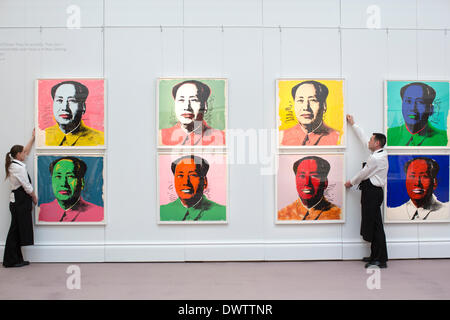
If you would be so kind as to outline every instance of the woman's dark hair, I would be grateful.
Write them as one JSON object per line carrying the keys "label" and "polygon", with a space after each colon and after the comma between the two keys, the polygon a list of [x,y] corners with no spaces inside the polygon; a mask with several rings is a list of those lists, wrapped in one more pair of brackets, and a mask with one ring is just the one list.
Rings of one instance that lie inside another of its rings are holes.
{"label": "woman's dark hair", "polygon": [[24,147],[21,145],[14,145],[11,149],[6,155],[5,162],[5,171],[6,175],[5,179],[8,178],[9,174],[9,168],[12,162],[13,158],[16,158],[17,154],[23,151]]}

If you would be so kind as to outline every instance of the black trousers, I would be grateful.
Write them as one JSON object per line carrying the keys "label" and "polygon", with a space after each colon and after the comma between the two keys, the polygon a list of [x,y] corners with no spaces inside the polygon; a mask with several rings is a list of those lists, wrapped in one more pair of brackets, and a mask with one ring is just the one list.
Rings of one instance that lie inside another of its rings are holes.
{"label": "black trousers", "polygon": [[11,224],[8,233],[5,245],[3,261],[3,266],[9,266],[23,262],[23,256],[21,250],[21,243],[19,227],[19,223],[15,208],[13,203],[10,203],[11,219]]}
{"label": "black trousers", "polygon": [[32,226],[32,202],[30,197],[22,190],[15,190],[14,192],[16,201],[14,203],[10,202],[9,207],[11,214],[11,224],[8,233],[5,245],[3,261],[3,266],[11,266],[15,264],[21,263],[24,261],[20,246],[32,245],[34,242],[34,238]]}
{"label": "black trousers", "polygon": [[362,192],[361,199],[362,214],[361,227],[361,234],[365,240],[371,243],[371,252],[370,259],[373,261],[386,262],[388,259],[386,240],[380,208],[384,198],[383,189],[375,186],[368,180],[364,180],[360,186]]}

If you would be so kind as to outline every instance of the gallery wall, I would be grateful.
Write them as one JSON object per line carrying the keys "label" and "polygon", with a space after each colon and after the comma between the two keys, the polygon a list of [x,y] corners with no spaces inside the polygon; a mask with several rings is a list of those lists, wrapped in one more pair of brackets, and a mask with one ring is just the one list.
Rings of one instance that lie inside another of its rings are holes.
{"label": "gallery wall", "polygon": [[[35,80],[41,78],[106,78],[106,129],[107,135],[105,191],[106,225],[35,226],[35,245],[24,250],[30,261],[199,261],[357,259],[367,254],[368,246],[359,236],[360,216],[359,191],[347,191],[345,199],[345,224],[283,225],[275,224],[275,178],[267,161],[275,158],[276,144],[250,143],[253,132],[269,132],[276,129],[276,78],[345,78],[345,108],[368,133],[384,131],[384,79],[422,80],[450,80],[450,2],[443,0],[392,1],[384,0],[257,0],[237,1],[186,0],[122,1],[116,0],[50,1],[5,0],[0,2],[0,92],[2,113],[0,131],[1,168],[5,155],[13,144],[26,144],[35,123]],[[228,129],[242,129],[244,148],[237,141],[228,147],[233,160],[228,169],[228,223],[217,225],[158,225],[156,89],[157,79],[165,77],[212,77],[228,79]],[[385,224],[390,258],[431,258],[450,257],[450,223]],[[368,154],[359,143],[351,128],[346,128],[345,175],[348,179],[355,174]],[[0,186],[0,251],[2,255],[10,220],[8,207],[9,185],[4,181]],[[26,162],[30,175],[34,176],[34,148]]]}

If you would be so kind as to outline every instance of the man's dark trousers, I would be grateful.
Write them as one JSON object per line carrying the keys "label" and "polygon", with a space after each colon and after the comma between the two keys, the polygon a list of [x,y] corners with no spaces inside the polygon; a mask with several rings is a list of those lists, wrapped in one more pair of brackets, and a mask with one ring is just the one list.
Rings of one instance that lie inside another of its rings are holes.
{"label": "man's dark trousers", "polygon": [[360,187],[362,192],[361,199],[362,216],[361,223],[361,235],[365,241],[371,242],[371,250],[370,261],[377,261],[384,264],[388,259],[385,233],[384,231],[380,208],[384,197],[383,188],[374,186],[368,179],[361,182]]}

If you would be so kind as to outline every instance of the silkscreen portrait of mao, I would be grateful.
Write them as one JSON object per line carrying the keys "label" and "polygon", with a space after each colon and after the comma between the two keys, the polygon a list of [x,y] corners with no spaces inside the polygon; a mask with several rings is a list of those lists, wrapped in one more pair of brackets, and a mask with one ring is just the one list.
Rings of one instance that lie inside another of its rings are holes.
{"label": "silkscreen portrait of mao", "polygon": [[227,223],[227,163],[225,154],[193,153],[189,154],[159,154],[159,195],[160,199],[159,212],[159,223],[183,223],[187,224],[204,223]]}
{"label": "silkscreen portrait of mao", "polygon": [[104,208],[104,157],[91,155],[82,156],[76,155],[41,155],[37,156],[36,162],[37,170],[38,202],[38,206],[36,212],[36,220],[38,224],[104,224],[105,219]]}
{"label": "silkscreen portrait of mao", "polygon": [[208,79],[178,78],[176,79],[159,79],[158,88],[158,113],[159,121],[158,144],[160,146],[184,147],[188,146],[192,147],[201,146],[226,146],[226,140],[227,88],[227,83],[226,79]]}
{"label": "silkscreen portrait of mao", "polygon": [[342,154],[279,154],[278,159],[277,188],[277,210],[276,219],[277,223],[303,223],[332,222],[344,222],[344,163]]}
{"label": "silkscreen portrait of mao", "polygon": [[449,107],[449,82],[437,81],[387,81],[385,86],[386,92],[386,96],[387,146],[420,148],[421,147],[447,147],[449,144],[448,137],[449,121],[448,117]]}
{"label": "silkscreen portrait of mao", "polygon": [[104,79],[41,79],[36,81],[36,108],[37,114],[36,119],[37,123],[36,126],[37,148],[52,148],[59,147],[63,148],[84,147],[89,147],[100,148],[105,146],[104,89]]}
{"label": "silkscreen portrait of mao", "polygon": [[398,154],[391,154],[388,156],[389,164],[388,178],[386,190],[387,195],[386,197],[385,222],[420,223],[449,221],[450,217],[449,196],[449,155],[416,154],[412,155]]}
{"label": "silkscreen portrait of mao", "polygon": [[277,105],[278,113],[279,145],[281,147],[339,146],[343,144],[342,137],[343,137],[344,121],[344,80],[338,79],[334,80],[320,79],[279,79],[277,82]]}

